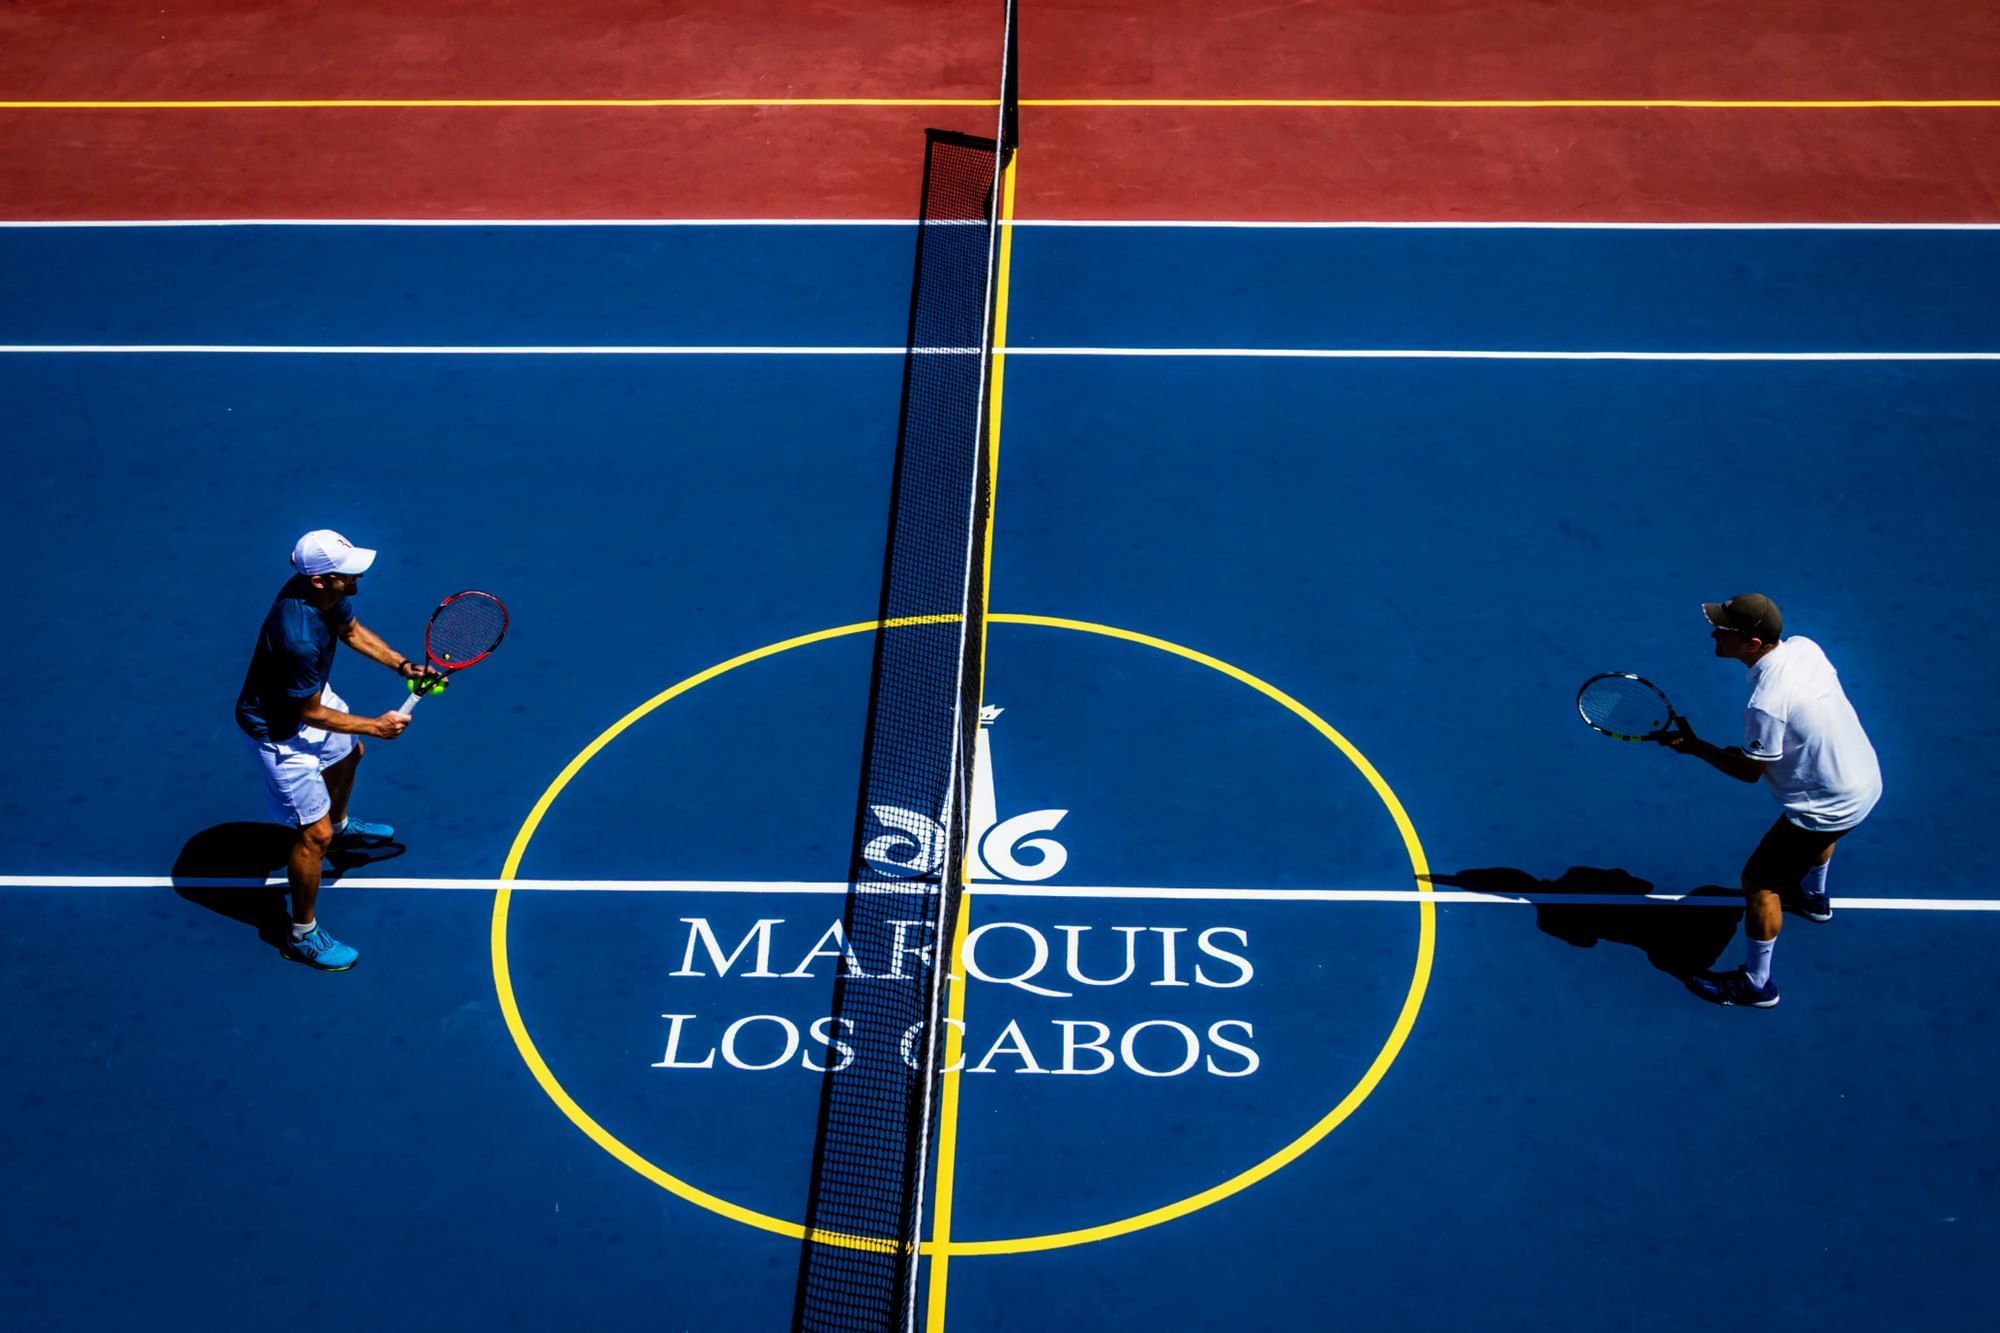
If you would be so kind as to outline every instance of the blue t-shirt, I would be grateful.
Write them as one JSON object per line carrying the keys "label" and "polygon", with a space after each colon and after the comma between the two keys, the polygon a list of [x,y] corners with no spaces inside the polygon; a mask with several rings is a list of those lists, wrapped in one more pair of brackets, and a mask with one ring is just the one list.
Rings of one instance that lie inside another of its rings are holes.
{"label": "blue t-shirt", "polygon": [[326,610],[316,609],[308,599],[311,585],[296,576],[281,589],[262,625],[235,711],[237,723],[247,734],[261,740],[287,740],[299,731],[302,705],[327,686],[339,637],[355,620],[349,602],[345,597]]}

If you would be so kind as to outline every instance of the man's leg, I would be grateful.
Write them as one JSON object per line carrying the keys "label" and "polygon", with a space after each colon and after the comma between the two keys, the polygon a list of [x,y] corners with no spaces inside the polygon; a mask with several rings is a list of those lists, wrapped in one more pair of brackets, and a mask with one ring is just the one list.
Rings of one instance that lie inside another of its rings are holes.
{"label": "man's leg", "polygon": [[358,762],[365,752],[363,745],[357,740],[348,754],[323,772],[331,801],[330,814],[334,836],[344,844],[384,842],[394,837],[395,829],[390,825],[349,820],[349,800],[354,784]]}
{"label": "man's leg", "polygon": [[328,798],[321,817],[300,828],[288,864],[288,879],[292,900],[292,925],[285,951],[295,959],[322,970],[339,971],[352,967],[359,952],[336,940],[316,923],[316,906],[324,860],[335,838],[336,816],[351,790],[358,753],[350,753],[320,773]]}
{"label": "man's leg", "polygon": [[1740,880],[1744,895],[1744,927],[1746,949],[1743,972],[1750,985],[1759,992],[1769,988],[1775,1002],[1775,988],[1771,986],[1772,953],[1783,922],[1783,894],[1795,886],[1819,848],[1808,832],[1781,815],[1764,835],[1743,868]]}
{"label": "man's leg", "polygon": [[358,951],[334,939],[316,923],[316,902],[321,880],[322,861],[333,840],[333,826],[330,814],[300,828],[288,862],[288,880],[292,901],[292,926],[283,950],[291,957],[321,970],[338,971],[351,967],[358,958]]}
{"label": "man's leg", "polygon": [[1771,976],[1771,962],[1776,939],[1782,926],[1783,915],[1781,895],[1776,891],[1755,884],[1746,876],[1742,885],[1745,899],[1744,924],[1746,951],[1743,969],[1748,981],[1760,989],[1769,985]]}
{"label": "man's leg", "polygon": [[1800,914],[1810,921],[1825,922],[1832,919],[1832,910],[1827,885],[1829,867],[1835,844],[1830,839],[1803,875],[1798,886]]}
{"label": "man's leg", "polygon": [[[352,966],[359,954],[329,937],[316,923],[316,902],[321,882],[323,860],[333,841],[332,794],[324,778],[343,767],[343,762],[321,769],[322,750],[312,742],[297,738],[284,742],[252,741],[264,772],[267,799],[273,818],[296,830],[287,858],[287,877],[291,903],[291,926],[280,946],[289,957],[323,970],[336,971]],[[343,801],[352,781],[353,764],[345,764],[341,792]]]}
{"label": "man's leg", "polygon": [[357,740],[352,749],[343,759],[324,770],[323,775],[331,803],[329,811],[330,829],[339,829],[347,820],[349,800],[354,784],[359,761],[365,751],[364,746]]}
{"label": "man's leg", "polygon": [[[323,859],[331,843],[333,826],[330,816],[323,816],[316,821],[299,829],[288,859],[287,875],[292,907],[291,919],[295,927],[309,927],[316,921],[315,908],[321,881]],[[305,934],[304,929],[295,929],[294,937]]]}
{"label": "man's leg", "polygon": [[1703,997],[1724,1004],[1767,1008],[1778,1004],[1778,991],[1772,976],[1772,958],[1783,921],[1783,893],[1798,882],[1824,849],[1817,836],[1781,817],[1768,830],[1743,867],[1740,880],[1744,897],[1744,931],[1746,943],[1744,962],[1738,971],[1696,983],[1694,987]]}
{"label": "man's leg", "polygon": [[1700,997],[1721,1005],[1769,1008],[1778,1004],[1778,990],[1771,976],[1771,960],[1782,919],[1782,906],[1778,893],[1760,886],[1754,857],[1743,874],[1745,954],[1743,965],[1729,973],[1697,975],[1686,983]]}

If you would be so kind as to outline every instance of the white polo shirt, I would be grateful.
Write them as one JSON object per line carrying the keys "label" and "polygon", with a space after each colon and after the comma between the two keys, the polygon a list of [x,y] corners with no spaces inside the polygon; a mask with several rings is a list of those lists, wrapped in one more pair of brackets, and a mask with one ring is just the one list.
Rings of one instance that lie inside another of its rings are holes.
{"label": "white polo shirt", "polygon": [[1877,756],[1839,682],[1837,672],[1819,646],[1809,638],[1785,637],[1749,670],[1751,693],[1746,713],[1744,751],[1765,764],[1764,777],[1791,822],[1816,831],[1841,831],[1858,825],[1881,797],[1882,781]]}

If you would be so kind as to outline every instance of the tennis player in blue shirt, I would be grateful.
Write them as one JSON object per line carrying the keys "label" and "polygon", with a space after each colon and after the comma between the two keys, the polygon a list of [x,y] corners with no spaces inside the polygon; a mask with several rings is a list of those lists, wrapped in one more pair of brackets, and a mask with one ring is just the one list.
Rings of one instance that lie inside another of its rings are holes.
{"label": "tennis player in blue shirt", "polygon": [[358,737],[398,738],[410,720],[394,710],[372,718],[352,714],[328,683],[338,642],[414,681],[435,675],[433,668],[415,665],[356,619],[349,602],[378,553],[353,545],[335,531],[317,530],[300,537],[290,557],[295,572],[279,592],[262,625],[235,710],[236,721],[258,759],[263,774],[267,804],[273,817],[297,831],[287,866],[293,925],[283,950],[294,959],[326,971],[346,970],[358,960],[358,951],[338,941],[317,924],[315,910],[324,857],[337,842],[380,843],[393,838],[393,827],[351,819],[347,808],[363,746]]}

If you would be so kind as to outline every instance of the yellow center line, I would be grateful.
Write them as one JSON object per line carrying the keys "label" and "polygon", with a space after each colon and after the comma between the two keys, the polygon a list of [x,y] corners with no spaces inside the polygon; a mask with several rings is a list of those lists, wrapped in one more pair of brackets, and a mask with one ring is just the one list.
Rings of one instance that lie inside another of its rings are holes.
{"label": "yellow center line", "polygon": [[927,1333],[942,1333],[945,1324],[955,1173],[956,1133],[960,1080],[955,1068],[964,1056],[963,1028],[965,993],[961,962],[973,899],[962,892],[949,953],[948,995],[942,1055],[944,1069],[938,1111],[938,1159],[935,1179],[927,1312],[925,1326]]}
{"label": "yellow center line", "polygon": [[[965,983],[961,959],[973,900],[969,894],[962,894],[951,946],[938,1125],[938,1144],[926,1333],[944,1333],[951,1248],[960,1077],[955,1068],[963,1058]],[[999,465],[1004,354],[995,352],[987,405],[987,516],[982,563],[982,607],[990,606],[994,521]],[[992,334],[995,347],[1005,346],[1013,231],[1003,224],[999,231]],[[1017,154],[1004,168],[1000,221],[1005,224],[1014,220]],[[991,617],[982,617],[978,701],[983,705],[987,634]]]}
{"label": "yellow center line", "polygon": [[[1880,110],[2000,109],[2000,98],[1918,99],[1721,99],[1663,98],[1040,98],[1022,99],[1021,107],[1033,109],[1423,109],[1446,110],[1563,109]],[[343,98],[171,100],[0,100],[0,111],[58,110],[531,109],[906,108],[995,108],[999,102],[994,98],[785,97],[692,97],[684,98]]]}
{"label": "yellow center line", "polygon": [[997,99],[903,98],[781,98],[725,97],[721,98],[403,98],[281,99],[0,101],[0,110],[172,109],[179,110],[366,109],[556,109],[751,108],[824,107],[997,107]]}
{"label": "yellow center line", "polygon": [[1453,109],[1528,109],[1551,108],[1645,109],[1655,108],[1788,110],[1803,109],[1895,109],[2000,108],[2000,99],[1870,100],[1848,99],[1769,100],[1765,99],[1602,98],[1423,99],[1417,98],[1328,98],[1216,99],[1185,98],[1177,99],[1024,99],[1022,106],[1061,108],[1106,108]]}

